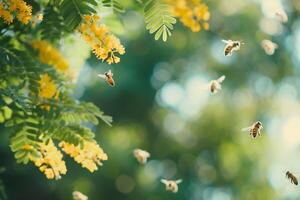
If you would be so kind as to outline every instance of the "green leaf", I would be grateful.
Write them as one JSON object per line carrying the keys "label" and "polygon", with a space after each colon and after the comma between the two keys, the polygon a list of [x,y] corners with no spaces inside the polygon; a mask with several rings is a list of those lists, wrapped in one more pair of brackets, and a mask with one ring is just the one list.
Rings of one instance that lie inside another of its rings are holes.
{"label": "green leaf", "polygon": [[13,112],[9,107],[5,106],[3,107],[2,108],[5,119],[10,119],[12,115]]}
{"label": "green leaf", "polygon": [[63,15],[64,22],[66,26],[68,31],[73,31],[81,22],[83,15],[90,15],[96,13],[96,10],[93,8],[97,6],[97,2],[94,0],[63,0],[60,7],[62,15]]}
{"label": "green leaf", "polygon": [[2,98],[4,102],[8,105],[12,103],[13,101],[10,97],[3,95],[2,94]]}
{"label": "green leaf", "polygon": [[115,12],[122,13],[124,12],[124,8],[122,4],[121,4],[119,0],[102,0],[102,2],[103,6],[107,7],[112,8]]}
{"label": "green leaf", "polygon": [[162,36],[163,41],[167,41],[168,36],[171,36],[171,31],[169,30],[173,30],[173,26],[176,22],[176,20],[172,15],[170,12],[170,7],[166,4],[159,0],[143,0],[144,9],[144,13],[146,25],[146,29],[149,30],[149,34],[155,33],[155,40],[159,40]]}

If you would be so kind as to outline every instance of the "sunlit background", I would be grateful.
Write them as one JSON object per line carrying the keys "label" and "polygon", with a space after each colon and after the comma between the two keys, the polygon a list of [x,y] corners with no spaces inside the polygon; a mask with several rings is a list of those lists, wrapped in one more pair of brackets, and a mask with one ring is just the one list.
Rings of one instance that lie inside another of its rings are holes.
{"label": "sunlit background", "polygon": [[[177,23],[171,38],[166,42],[156,41],[146,32],[142,14],[130,9],[121,17],[110,15],[103,11],[107,25],[119,36],[126,47],[126,53],[121,63],[112,66],[102,63],[89,53],[89,49],[77,34],[61,42],[61,50],[73,66],[76,85],[74,96],[82,100],[91,101],[114,118],[113,128],[102,124],[94,128],[98,134],[96,138],[110,157],[97,172],[91,174],[74,163],[72,159],[67,159],[69,170],[68,174],[58,181],[49,181],[33,166],[23,166],[16,164],[12,154],[7,147],[7,140],[1,141],[1,162],[7,170],[2,174],[7,195],[12,199],[72,199],[72,191],[77,190],[87,195],[89,199],[106,200],[164,200],[169,199],[186,200],[253,200],[300,199],[300,190],[284,176],[287,169],[300,178],[300,14],[300,0],[206,0],[211,12],[210,31],[194,33]],[[246,44],[231,57],[225,57],[223,51],[225,45],[221,39],[241,40]],[[240,130],[259,120],[264,126],[261,137],[255,139]],[[159,182],[161,178],[183,180],[177,194],[166,192],[164,185]],[[222,75],[227,76],[219,93],[213,94],[202,88],[212,80],[218,78]],[[135,147],[150,151],[151,157],[146,165],[141,165],[134,159],[132,152]],[[103,73],[111,68],[117,85],[113,88],[109,87],[105,82],[97,77],[96,73]],[[280,46],[271,57],[265,53],[260,44],[263,39],[271,40]],[[284,9],[290,20],[282,24],[274,13]],[[124,1],[124,4],[135,6],[131,1]],[[119,18],[118,22],[110,23],[113,18]]]}

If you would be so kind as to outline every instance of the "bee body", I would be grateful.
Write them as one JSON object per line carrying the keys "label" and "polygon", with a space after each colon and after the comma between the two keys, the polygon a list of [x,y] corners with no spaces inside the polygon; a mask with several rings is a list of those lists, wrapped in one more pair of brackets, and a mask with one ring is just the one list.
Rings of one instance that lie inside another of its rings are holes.
{"label": "bee body", "polygon": [[249,133],[253,138],[257,138],[256,137],[261,135],[261,133],[260,133],[263,128],[262,123],[260,121],[256,121],[258,122],[255,122],[252,126],[242,129],[242,131],[249,131]]}
{"label": "bee body", "polygon": [[232,55],[233,47],[232,45],[227,45],[224,50],[225,57],[226,56],[231,56]]}
{"label": "bee body", "polygon": [[113,78],[113,74],[110,69],[109,71],[104,73],[105,74],[98,74],[98,76],[106,80],[107,84],[108,84],[113,87],[115,86],[115,82]]}
{"label": "bee body", "polygon": [[177,193],[178,191],[178,184],[182,182],[182,180],[181,179],[177,180],[171,180],[161,179],[161,181],[164,185],[165,183],[166,190],[169,191],[174,192],[172,193]]}
{"label": "bee body", "polygon": [[256,122],[253,126],[253,127],[250,131],[250,136],[251,134],[253,138],[256,138],[257,135],[260,135],[260,132],[262,128],[262,123],[258,121],[259,122]]}
{"label": "bee body", "polygon": [[112,77],[112,73],[106,72],[105,73],[106,81],[110,86],[114,87],[115,86],[115,82],[113,78]]}
{"label": "bee body", "polygon": [[133,152],[134,157],[135,157],[140,164],[144,164],[146,163],[148,158],[150,157],[150,153],[146,151],[139,149],[135,149]]}
{"label": "bee body", "polygon": [[289,180],[290,178],[291,183],[296,184],[294,185],[298,185],[298,180],[296,176],[291,173],[292,172],[287,171],[286,174],[286,176]]}
{"label": "bee body", "polygon": [[212,81],[211,84],[210,89],[211,93],[215,93],[216,92],[218,87],[218,83],[216,81]]}
{"label": "bee body", "polygon": [[224,49],[224,55],[227,56],[231,56],[233,52],[234,51],[238,51],[243,43],[240,41],[224,40],[222,40],[223,42],[227,44]]}
{"label": "bee body", "polygon": [[221,83],[225,80],[225,76],[224,75],[222,76],[216,80],[212,80],[210,83],[210,88],[209,86],[211,93],[214,93],[212,94],[219,92],[217,91],[221,90],[222,86],[221,88]]}

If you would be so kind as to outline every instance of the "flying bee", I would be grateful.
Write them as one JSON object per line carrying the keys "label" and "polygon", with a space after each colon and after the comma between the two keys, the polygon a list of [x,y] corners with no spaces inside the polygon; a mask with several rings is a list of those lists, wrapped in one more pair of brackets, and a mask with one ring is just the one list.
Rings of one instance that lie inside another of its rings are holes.
{"label": "flying bee", "polygon": [[296,176],[291,173],[292,172],[287,171],[286,174],[286,176],[289,180],[290,178],[291,183],[296,184],[294,185],[298,185],[298,180]]}
{"label": "flying bee", "polygon": [[73,195],[73,200],[88,200],[88,197],[80,192],[79,191],[75,191],[71,194]]}
{"label": "flying bee", "polygon": [[217,91],[221,90],[221,83],[225,80],[225,76],[223,74],[221,77],[216,80],[213,80],[211,81],[209,87],[210,85],[210,89],[211,93],[214,93],[212,94],[219,92]]}
{"label": "flying bee", "polygon": [[246,128],[241,129],[243,130],[241,131],[245,131],[249,132],[249,133],[253,138],[257,138],[256,137],[261,135],[260,131],[263,129],[262,123],[259,121],[258,121],[256,122],[251,126]]}
{"label": "flying bee", "polygon": [[280,22],[284,23],[288,22],[288,16],[286,12],[282,9],[278,10],[275,14],[275,15],[278,19]]}
{"label": "flying bee", "polygon": [[40,11],[38,12],[34,15],[33,16],[31,21],[32,23],[32,27],[35,27],[36,25],[41,23],[43,19],[43,13],[44,12]]}
{"label": "flying bee", "polygon": [[134,157],[136,158],[139,163],[144,164],[146,163],[148,158],[150,157],[150,153],[149,153],[146,151],[139,149],[135,149],[133,152]]}
{"label": "flying bee", "polygon": [[224,52],[225,56],[232,56],[233,51],[238,51],[240,48],[242,44],[244,44],[243,42],[239,41],[226,40],[222,40],[225,44],[226,42],[226,45],[224,49]]}
{"label": "flying bee", "polygon": [[171,180],[161,179],[161,181],[164,185],[165,184],[167,192],[168,191],[172,191],[170,192],[177,193],[178,191],[178,184],[182,182],[182,179],[177,180],[173,181],[175,180]]}
{"label": "flying bee", "polygon": [[269,40],[263,40],[261,43],[261,45],[267,55],[273,55],[275,51],[278,47],[279,46],[275,43]]}
{"label": "flying bee", "polygon": [[98,74],[99,77],[105,79],[108,84],[113,87],[115,86],[115,82],[113,78],[112,78],[113,76],[113,74],[110,69],[109,71],[104,73],[105,74]]}

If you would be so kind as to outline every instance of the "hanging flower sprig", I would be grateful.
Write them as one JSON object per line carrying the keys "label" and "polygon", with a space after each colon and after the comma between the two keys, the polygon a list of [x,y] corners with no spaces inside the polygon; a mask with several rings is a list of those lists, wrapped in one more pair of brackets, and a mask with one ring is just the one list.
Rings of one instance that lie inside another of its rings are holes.
{"label": "hanging flower sprig", "polygon": [[13,22],[15,16],[21,23],[25,24],[28,24],[32,17],[32,6],[28,5],[25,1],[21,0],[8,0],[0,3],[0,16],[4,21],[5,23],[9,24]]}
{"label": "hanging flower sprig", "polygon": [[40,169],[40,171],[44,173],[48,179],[60,179],[62,174],[66,174],[67,171],[65,163],[62,159],[63,157],[62,153],[58,150],[51,139],[49,141],[44,143],[44,142],[39,143],[39,157],[31,157],[31,161]]}
{"label": "hanging flower sprig", "polygon": [[116,55],[118,54],[122,55],[125,54],[125,49],[123,45],[121,44],[119,39],[110,32],[107,26],[103,24],[99,24],[100,17],[96,15],[87,15],[83,16],[83,21],[79,27],[79,31],[84,39],[90,44],[93,50],[93,52],[96,56],[97,58],[110,64],[120,62],[120,58]]}
{"label": "hanging flower sprig", "polygon": [[101,166],[103,160],[107,160],[108,158],[107,154],[106,154],[100,146],[94,141],[85,141],[84,144],[83,148],[80,147],[80,145],[76,146],[72,144],[63,141],[59,143],[59,145],[65,153],[72,157],[76,162],[81,164],[83,168],[84,168],[88,169],[91,173],[98,169],[97,165]]}

